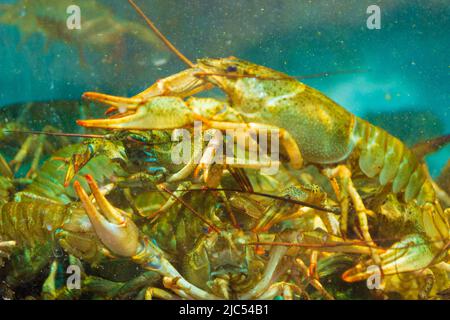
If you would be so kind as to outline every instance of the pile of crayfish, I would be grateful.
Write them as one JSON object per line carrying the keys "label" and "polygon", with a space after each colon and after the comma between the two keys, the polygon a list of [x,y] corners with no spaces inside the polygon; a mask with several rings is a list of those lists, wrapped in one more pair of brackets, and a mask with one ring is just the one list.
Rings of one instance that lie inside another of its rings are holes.
{"label": "pile of crayfish", "polygon": [[[83,298],[110,299],[318,299],[372,298],[441,299],[448,297],[449,281],[449,199],[445,184],[439,185],[432,180],[421,156],[389,133],[352,114],[320,92],[283,73],[236,58],[199,59],[195,64],[176,51],[188,66],[186,70],[158,81],[146,90],[129,99],[88,91],[83,98],[97,104],[107,105],[109,118],[77,120],[79,126],[97,131],[72,134],[82,141],[69,145],[70,136],[52,128],[27,134],[24,123],[9,123],[3,127],[1,139],[19,142],[19,149],[9,164],[2,156],[0,162],[0,255],[3,266],[0,270],[2,296],[16,298],[72,299]],[[174,150],[180,146],[175,138],[182,129],[196,137],[188,143],[187,162],[176,162],[173,158]],[[228,99],[199,98],[192,95],[213,88],[221,89]],[[231,157],[219,146],[230,142],[227,132],[239,131],[233,138],[234,148],[241,150]],[[30,156],[29,170],[23,178],[23,165]],[[264,151],[279,152],[277,159],[264,155]],[[72,273],[78,270],[81,276],[73,281]],[[255,151],[260,156],[244,162]],[[195,135],[198,122],[202,123],[199,135]],[[39,159],[48,158],[41,166]]]}

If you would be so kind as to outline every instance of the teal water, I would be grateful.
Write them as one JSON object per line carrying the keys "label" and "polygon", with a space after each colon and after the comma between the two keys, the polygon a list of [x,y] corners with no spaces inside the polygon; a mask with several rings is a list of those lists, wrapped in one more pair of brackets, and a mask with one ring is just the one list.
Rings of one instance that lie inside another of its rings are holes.
{"label": "teal water", "polygon": [[[305,75],[318,73],[356,70],[360,72],[303,80],[308,84],[322,91],[352,112],[373,121],[411,144],[421,139],[450,133],[450,68],[449,53],[450,7],[448,1],[375,1],[357,0],[335,1],[264,0],[242,1],[206,0],[202,1],[136,1],[185,55],[192,59],[208,56],[220,57],[232,55],[274,68],[292,75]],[[84,91],[100,91],[120,95],[133,95],[158,79],[182,70],[186,67],[169,53],[156,45],[130,35],[114,31],[113,41],[105,45],[89,38],[90,34],[102,35],[111,31],[105,22],[89,31],[89,22],[101,13],[91,12],[93,2],[112,11],[111,19],[121,19],[125,28],[131,22],[145,25],[125,1],[71,1],[81,8],[82,37],[76,37],[77,31],[66,31],[67,13],[63,10],[57,11],[51,18],[53,25],[46,30],[61,30],[51,35],[40,32],[47,21],[42,19],[27,33],[23,31],[29,21],[46,15],[46,6],[50,8],[59,1],[44,1],[42,6],[23,6],[15,20],[5,21],[4,17],[12,11],[5,4],[20,6],[34,1],[1,1],[0,2],[0,106],[33,101],[45,101],[59,99],[78,100]],[[426,159],[434,177],[450,157],[450,146]],[[381,30],[369,30],[366,25],[367,16],[366,9],[370,4],[377,4],[381,10]],[[74,38],[65,39],[61,34],[72,34]]]}

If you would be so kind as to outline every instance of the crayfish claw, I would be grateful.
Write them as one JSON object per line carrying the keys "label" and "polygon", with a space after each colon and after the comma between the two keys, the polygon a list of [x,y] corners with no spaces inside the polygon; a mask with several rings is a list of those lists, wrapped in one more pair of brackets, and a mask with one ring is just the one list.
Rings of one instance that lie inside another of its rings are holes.
{"label": "crayfish claw", "polygon": [[66,172],[64,179],[64,187],[68,187],[70,183],[75,176],[85,164],[89,161],[90,157],[86,157],[82,154],[74,154],[68,162],[68,164]]}
{"label": "crayfish claw", "polygon": [[101,93],[93,92],[87,92],[83,94],[82,98],[91,101],[100,103],[119,110],[119,111],[134,110],[138,108],[142,104],[145,102],[142,98],[135,97],[131,98],[122,97],[105,94]]}
{"label": "crayfish claw", "polygon": [[[139,103],[140,107],[133,111],[127,109],[123,110],[119,109],[121,113],[110,118],[100,119],[77,120],[78,125],[86,127],[110,129],[135,130],[147,130],[151,129],[158,130],[173,129],[187,126],[192,124],[194,120],[194,113],[188,107],[185,101],[177,97],[154,97],[149,99],[143,104],[143,100],[139,99]],[[114,104],[108,102],[109,105],[114,107]]]}
{"label": "crayfish claw", "polygon": [[86,179],[98,206],[99,210],[90,200],[88,195],[78,181],[75,180],[74,187],[87,213],[97,235],[105,246],[113,253],[120,256],[129,257],[133,256],[137,253],[139,246],[139,231],[137,227],[134,223],[125,213],[111,205],[102,193],[94,180],[90,175],[86,175]]}
{"label": "crayfish claw", "polygon": [[390,247],[390,248],[380,255],[381,265],[376,267],[371,259],[360,263],[345,272],[342,276],[343,280],[347,282],[355,282],[365,280],[374,274],[374,271],[378,271],[381,275],[386,276],[402,273],[419,271],[428,268],[436,258],[436,254],[428,242],[419,235],[410,235]]}

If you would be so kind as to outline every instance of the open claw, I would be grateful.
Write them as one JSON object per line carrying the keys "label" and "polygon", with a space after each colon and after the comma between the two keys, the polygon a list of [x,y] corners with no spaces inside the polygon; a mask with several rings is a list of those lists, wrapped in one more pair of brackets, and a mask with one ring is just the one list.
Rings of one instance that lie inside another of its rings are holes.
{"label": "open claw", "polygon": [[107,105],[114,108],[122,111],[131,110],[135,110],[146,101],[139,96],[130,98],[124,97],[115,96],[101,93],[93,92],[85,92],[82,97],[87,100],[96,102]]}
{"label": "open claw", "polygon": [[134,222],[118,209],[112,206],[100,191],[97,184],[91,176],[87,175],[86,178],[93,195],[100,210],[90,201],[89,197],[78,181],[75,180],[74,187],[87,213],[97,235],[105,246],[115,254],[126,257],[134,256],[138,251],[140,243],[139,240],[139,231]]}
{"label": "open claw", "polygon": [[98,152],[90,143],[78,152],[73,154],[70,159],[66,159],[67,165],[66,173],[64,180],[64,187],[68,187],[73,178],[75,177],[94,156]]}
{"label": "open claw", "polygon": [[115,107],[110,107],[103,113],[106,115],[114,114],[118,109]]}
{"label": "open claw", "polygon": [[156,129],[154,130],[174,129],[183,127],[193,124],[195,114],[189,109],[184,100],[176,97],[155,97],[150,99],[143,105],[136,109],[134,113],[125,112],[123,116],[104,119],[78,120],[77,124],[86,127],[130,130],[128,129],[145,130]]}
{"label": "open claw", "polygon": [[69,159],[61,159],[68,164],[67,165],[66,172],[64,180],[64,186],[67,187],[75,176],[88,164],[90,160],[99,155],[103,155],[107,157],[113,161],[127,161],[127,156],[125,151],[122,145],[106,139],[92,139],[90,140],[86,140],[80,147],[77,152],[73,154]]}
{"label": "open claw", "polygon": [[[429,243],[419,235],[411,235],[396,243],[385,252],[380,254],[381,264],[378,268],[382,276],[386,276],[400,273],[420,271],[430,266],[436,258],[436,252],[432,248]],[[372,267],[376,264],[371,260],[360,263],[345,272],[342,276],[343,280],[347,282],[355,282],[364,280],[373,275],[374,270]]]}
{"label": "open claw", "polygon": [[129,115],[122,117],[116,118],[102,119],[80,120],[76,121],[78,125],[85,127],[97,128],[114,129],[146,129],[143,124],[144,120],[141,114],[134,113],[136,114]]}
{"label": "open claw", "polygon": [[92,157],[91,153],[86,152],[86,153],[73,154],[72,156],[68,162],[68,164],[64,180],[64,187],[68,187],[70,183],[75,176],[87,163]]}

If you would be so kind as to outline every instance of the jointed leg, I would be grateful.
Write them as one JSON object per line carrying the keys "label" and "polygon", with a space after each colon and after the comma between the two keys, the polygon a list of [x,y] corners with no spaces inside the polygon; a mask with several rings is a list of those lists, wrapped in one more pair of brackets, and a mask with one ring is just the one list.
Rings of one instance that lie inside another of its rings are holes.
{"label": "jointed leg", "polygon": [[37,138],[35,149],[35,153],[34,153],[30,169],[29,170],[26,175],[27,178],[30,178],[34,176],[38,168],[41,158],[43,151],[45,141],[45,137],[46,136],[42,135],[38,137]]}
{"label": "jointed leg", "polygon": [[250,290],[244,294],[240,295],[238,299],[243,300],[255,299],[261,296],[265,293],[272,283],[276,269],[284,256],[286,254],[287,248],[283,246],[276,246],[271,249],[270,257],[260,281]]}
{"label": "jointed leg", "polygon": [[312,268],[308,268],[305,264],[300,258],[296,258],[295,261],[300,270],[305,277],[307,277],[308,281],[325,299],[330,300],[334,300],[334,298],[323,286],[317,278],[311,276],[310,269]]}
{"label": "jointed leg", "polygon": [[[351,177],[351,171],[344,165],[340,165],[335,168],[327,170],[327,175],[332,178],[338,177],[341,182],[341,186],[340,190],[346,192],[349,196],[352,201],[358,219],[359,225],[363,238],[367,243],[370,248],[371,255],[376,265],[380,265],[380,259],[375,249],[376,244],[374,243],[370,234],[369,229],[367,215],[373,215],[373,212],[365,208],[365,206],[358,192],[354,186]],[[342,195],[338,195],[338,197],[342,197]]]}
{"label": "jointed leg", "polygon": [[[344,239],[347,237],[348,227],[348,223],[349,215],[348,217],[349,205],[349,199],[348,194],[346,188],[340,188],[335,176],[329,176],[330,183],[335,193],[341,209],[340,221],[339,222],[341,234]],[[344,185],[349,184],[344,176],[342,183]]]}
{"label": "jointed leg", "polygon": [[36,136],[28,136],[25,141],[21,146],[19,150],[16,154],[12,161],[10,163],[11,166],[14,166],[14,172],[17,172],[28,154],[29,154],[31,149],[36,142]]}
{"label": "jointed leg", "polygon": [[293,168],[298,169],[303,166],[303,158],[300,151],[299,147],[296,142],[290,134],[284,129],[269,125],[262,124],[256,123],[242,123],[226,122],[210,121],[209,124],[211,127],[222,130],[234,130],[238,129],[243,130],[253,130],[256,132],[264,131],[262,132],[268,133],[273,131],[278,132],[278,137],[281,143],[284,147],[287,152],[290,159],[290,163]]}
{"label": "jointed leg", "polygon": [[153,300],[154,298],[166,300],[177,300],[180,298],[167,291],[159,288],[154,287],[150,287],[146,289],[145,294],[145,300]]}
{"label": "jointed leg", "polygon": [[262,295],[257,298],[260,300],[270,300],[275,298],[280,297],[284,300],[293,300],[295,293],[303,297],[305,294],[302,289],[295,284],[286,282],[278,282],[271,285]]}

